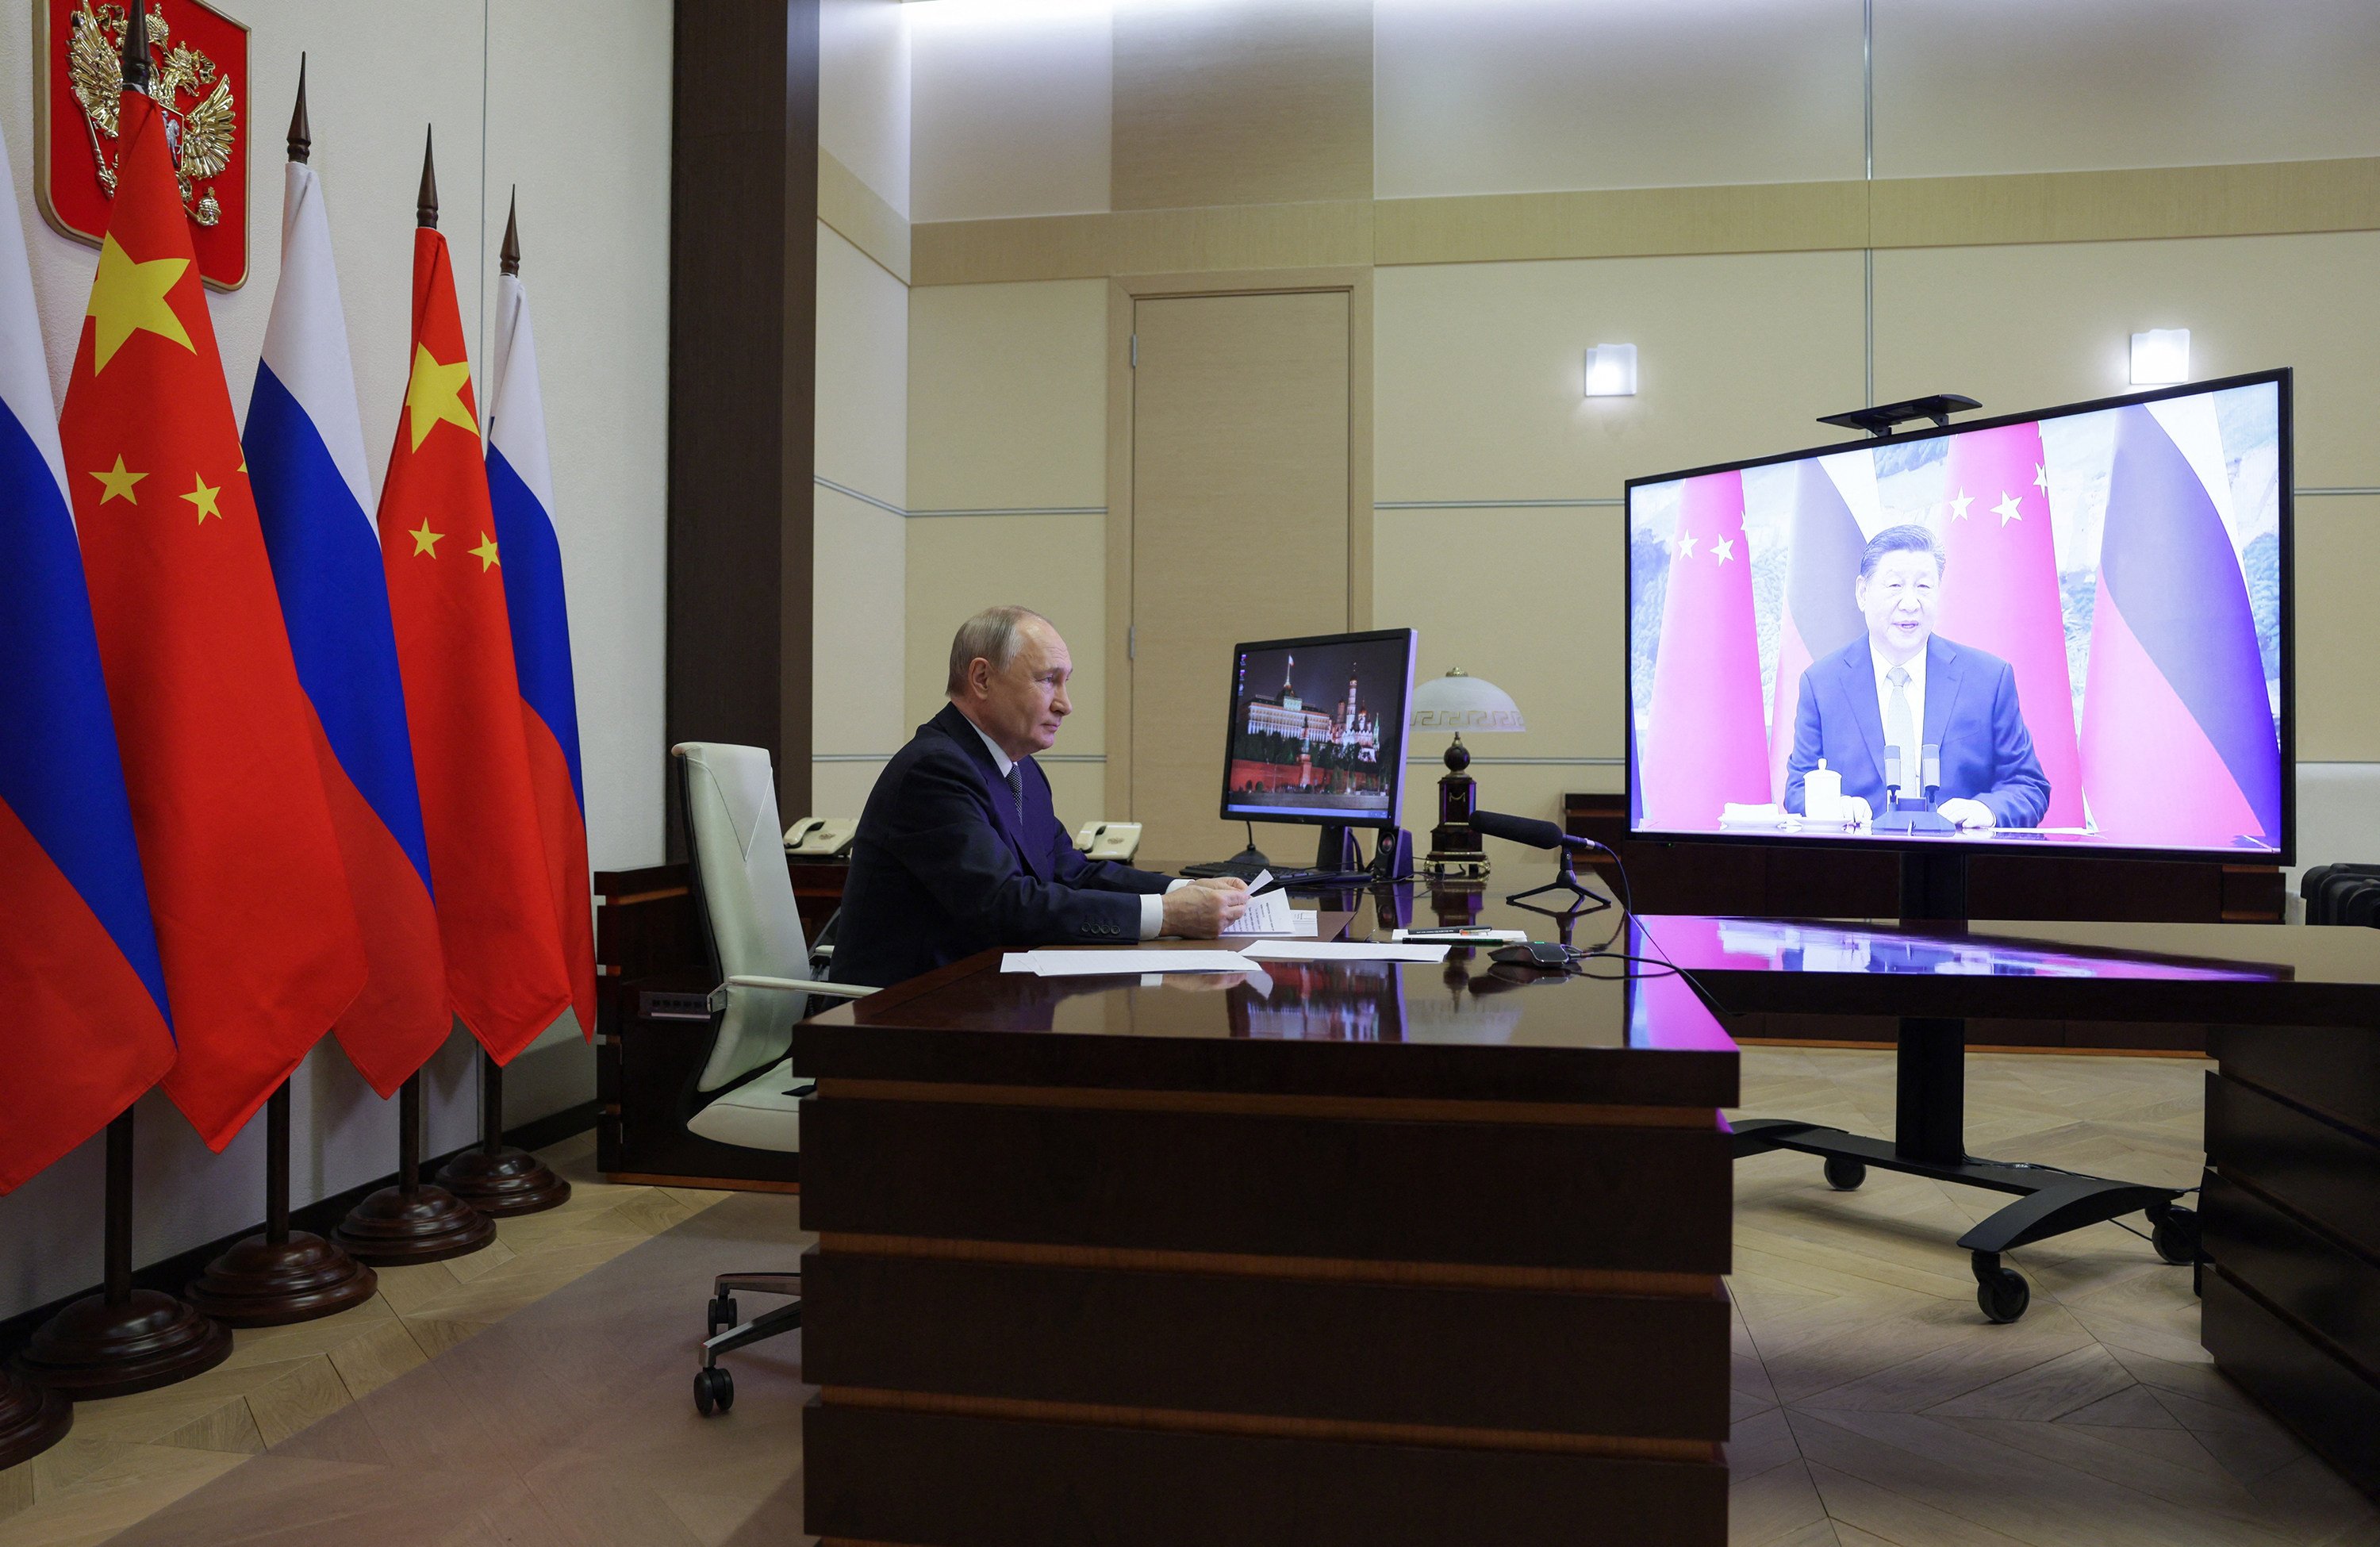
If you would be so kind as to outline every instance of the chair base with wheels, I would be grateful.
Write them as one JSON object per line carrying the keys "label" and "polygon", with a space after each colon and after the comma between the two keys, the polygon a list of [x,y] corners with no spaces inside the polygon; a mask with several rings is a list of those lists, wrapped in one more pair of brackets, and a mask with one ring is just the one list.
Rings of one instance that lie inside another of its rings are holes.
{"label": "chair base with wheels", "polygon": [[[704,1418],[729,1411],[735,1400],[732,1372],[717,1364],[717,1356],[800,1327],[802,1311],[800,1274],[728,1273],[714,1278],[714,1294],[707,1309],[707,1336],[701,1346],[702,1363],[694,1379],[694,1395],[697,1407]],[[739,1292],[787,1297],[790,1302],[764,1312],[747,1322],[737,1322],[739,1311],[734,1296]]]}

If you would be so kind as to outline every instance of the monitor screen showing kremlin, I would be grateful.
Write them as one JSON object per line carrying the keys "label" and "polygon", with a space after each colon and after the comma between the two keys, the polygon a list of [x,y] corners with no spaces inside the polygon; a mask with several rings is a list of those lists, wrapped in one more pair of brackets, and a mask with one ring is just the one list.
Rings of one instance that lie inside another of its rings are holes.
{"label": "monitor screen showing kremlin", "polygon": [[1386,827],[1397,822],[1416,634],[1410,628],[1245,643],[1235,647],[1221,813],[1225,818]]}
{"label": "monitor screen showing kremlin", "polygon": [[2292,860],[2290,373],[2278,371],[1629,482],[1627,490],[1629,799],[1633,832],[1825,841],[1947,842]]}

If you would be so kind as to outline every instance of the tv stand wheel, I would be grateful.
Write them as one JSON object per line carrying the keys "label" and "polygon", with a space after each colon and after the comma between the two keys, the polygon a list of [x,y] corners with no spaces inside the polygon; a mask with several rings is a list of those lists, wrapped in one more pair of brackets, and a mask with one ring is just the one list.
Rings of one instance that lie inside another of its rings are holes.
{"label": "tv stand wheel", "polygon": [[1837,1190],[1855,1190],[1864,1184],[1868,1171],[1865,1163],[1854,1158],[1844,1156],[1829,1156],[1825,1159],[1823,1168],[1825,1177],[1829,1187]]}
{"label": "tv stand wheel", "polygon": [[2000,1264],[1998,1253],[1980,1252],[1973,1253],[1972,1267],[1978,1285],[1977,1304],[1990,1322],[2000,1324],[2012,1323],[2023,1315],[2029,1305],[2030,1293],[2028,1282],[2018,1273]]}
{"label": "tv stand wheel", "polygon": [[2153,1228],[2152,1242],[2161,1260],[2172,1265],[2190,1265],[2199,1261],[2202,1248],[2200,1222],[2194,1211],[2176,1204],[2149,1211]]}

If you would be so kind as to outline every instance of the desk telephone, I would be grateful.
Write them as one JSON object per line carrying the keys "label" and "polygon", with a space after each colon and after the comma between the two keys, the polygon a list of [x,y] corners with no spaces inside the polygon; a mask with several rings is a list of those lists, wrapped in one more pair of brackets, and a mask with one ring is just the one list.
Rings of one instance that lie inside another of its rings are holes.
{"label": "desk telephone", "polygon": [[808,858],[832,859],[847,858],[858,825],[857,820],[808,817],[796,822],[784,832],[784,846],[788,852]]}
{"label": "desk telephone", "polygon": [[1142,825],[1136,822],[1095,822],[1084,824],[1075,834],[1075,845],[1090,859],[1129,862],[1135,854],[1141,838]]}

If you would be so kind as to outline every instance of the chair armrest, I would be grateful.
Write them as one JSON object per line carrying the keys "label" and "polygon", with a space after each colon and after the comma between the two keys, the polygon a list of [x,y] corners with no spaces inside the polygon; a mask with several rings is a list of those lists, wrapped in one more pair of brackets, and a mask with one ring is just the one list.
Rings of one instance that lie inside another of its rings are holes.
{"label": "chair armrest", "polygon": [[708,1007],[715,1012],[725,1007],[730,990],[738,988],[757,991],[795,993],[854,1000],[879,991],[872,987],[809,980],[802,980],[750,975],[735,975],[730,977],[709,995]]}

